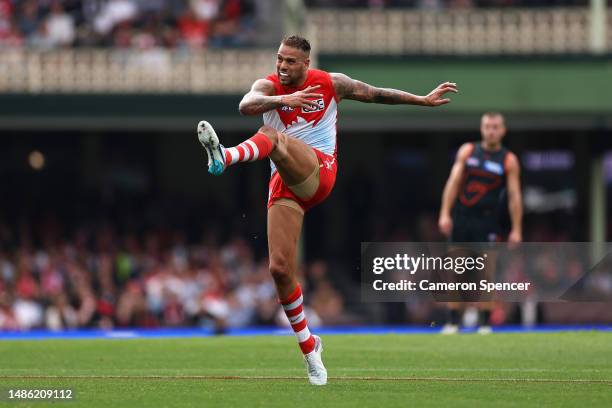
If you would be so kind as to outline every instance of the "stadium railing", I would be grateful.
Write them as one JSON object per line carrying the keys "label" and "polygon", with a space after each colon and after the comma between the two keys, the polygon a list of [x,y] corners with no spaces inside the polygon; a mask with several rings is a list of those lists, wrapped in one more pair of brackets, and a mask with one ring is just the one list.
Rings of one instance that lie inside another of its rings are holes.
{"label": "stadium railing", "polygon": [[[523,9],[515,8],[493,9],[459,9],[439,11],[407,10],[312,10],[309,14],[309,21],[313,26],[322,53],[339,54],[434,54],[456,55],[553,54],[581,54],[590,52],[590,12],[588,8],[573,7],[565,8]],[[612,13],[608,12],[607,26],[607,49],[612,51]]]}
{"label": "stadium railing", "polygon": [[196,53],[157,48],[145,50],[80,49],[70,49],[39,51],[31,49],[20,49],[4,50],[0,56],[0,93],[198,93],[233,94],[242,92],[250,87],[254,78],[265,76],[273,69],[274,53],[270,50],[212,50]]}

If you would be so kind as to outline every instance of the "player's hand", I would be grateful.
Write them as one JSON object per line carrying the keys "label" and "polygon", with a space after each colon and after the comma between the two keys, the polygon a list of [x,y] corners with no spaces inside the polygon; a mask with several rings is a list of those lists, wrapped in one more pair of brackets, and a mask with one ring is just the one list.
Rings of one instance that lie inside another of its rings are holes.
{"label": "player's hand", "polygon": [[303,90],[287,95],[283,95],[281,98],[281,105],[288,106],[294,108],[319,108],[319,105],[311,99],[319,99],[323,97],[323,94],[313,92],[321,86],[319,85],[314,86],[309,86]]}
{"label": "player's hand", "polygon": [[512,230],[509,235],[508,238],[508,242],[511,243],[518,243],[522,242],[522,235],[521,231],[516,230]]}
{"label": "player's hand", "polygon": [[446,82],[439,85],[426,96],[424,97],[423,102],[424,105],[434,107],[446,104],[452,101],[450,98],[444,98],[445,94],[450,92],[457,93],[458,91],[456,83]]}
{"label": "player's hand", "polygon": [[453,226],[453,222],[451,217],[447,215],[441,215],[438,222],[439,229],[441,233],[447,237],[450,237],[450,235],[452,231]]}

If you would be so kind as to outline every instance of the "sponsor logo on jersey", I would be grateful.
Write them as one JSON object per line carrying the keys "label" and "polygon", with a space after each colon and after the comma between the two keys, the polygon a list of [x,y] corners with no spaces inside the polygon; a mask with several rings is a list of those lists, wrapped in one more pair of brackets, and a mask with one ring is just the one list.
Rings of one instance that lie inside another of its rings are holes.
{"label": "sponsor logo on jersey", "polygon": [[469,167],[470,166],[476,167],[479,166],[479,159],[475,157],[468,157],[467,161],[466,159],[466,163]]}
{"label": "sponsor logo on jersey", "polygon": [[484,163],[484,167],[486,170],[499,175],[503,174],[503,168],[501,164],[487,160]]}
{"label": "sponsor logo on jersey", "polygon": [[319,99],[311,101],[319,105],[316,107],[312,106],[306,107],[302,107],[302,113],[310,113],[324,110],[325,108],[324,100],[322,99]]}

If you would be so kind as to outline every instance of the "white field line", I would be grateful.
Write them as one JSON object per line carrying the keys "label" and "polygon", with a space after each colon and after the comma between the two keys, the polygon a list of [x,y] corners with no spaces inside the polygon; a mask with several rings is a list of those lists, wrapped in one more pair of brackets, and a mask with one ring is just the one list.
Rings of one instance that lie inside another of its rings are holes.
{"label": "white field line", "polygon": [[[305,381],[305,376],[237,376],[207,375],[144,375],[140,376],[122,375],[60,375],[56,376],[50,375],[25,375],[21,376],[0,376],[0,380],[205,380],[228,380],[251,381],[280,380],[294,380]],[[408,376],[396,377],[383,376],[385,377],[367,376],[333,376],[328,379],[339,381],[402,381],[425,382],[501,382],[524,383],[552,383],[597,384],[612,385],[612,380],[584,379],[556,379],[534,378],[464,378],[442,377],[410,377]]]}

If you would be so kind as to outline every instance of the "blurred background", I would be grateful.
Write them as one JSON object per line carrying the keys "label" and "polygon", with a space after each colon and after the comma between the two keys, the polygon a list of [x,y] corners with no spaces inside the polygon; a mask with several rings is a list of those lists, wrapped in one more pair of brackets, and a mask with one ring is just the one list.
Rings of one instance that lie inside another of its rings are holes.
{"label": "blurred background", "polygon": [[[310,325],[419,324],[444,323],[443,305],[423,301],[387,304],[360,302],[360,241],[441,241],[436,225],[442,190],[459,145],[479,139],[480,114],[495,109],[505,114],[509,131],[505,144],[521,159],[525,213],[524,240],[605,242],[611,239],[612,119],[612,3],[601,0],[192,0],[0,0],[0,330],[194,326],[220,331],[238,327],[285,324],[267,269],[266,205],[269,164],[265,161],[233,168],[220,179],[207,175],[206,157],[194,134],[197,122],[203,118],[214,124],[227,146],[251,136],[262,120],[238,115],[238,101],[256,79],[274,71],[275,53],[281,37],[288,33],[301,33],[313,42],[313,66],[375,84],[425,94],[443,80],[458,82],[461,92],[449,106],[437,109],[380,106],[343,102],[340,108],[338,180],[332,196],[306,216],[300,260]],[[496,305],[492,315],[493,324],[612,323],[611,309],[602,303],[505,304]],[[554,277],[554,264],[545,272]]]}

